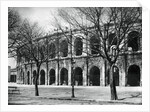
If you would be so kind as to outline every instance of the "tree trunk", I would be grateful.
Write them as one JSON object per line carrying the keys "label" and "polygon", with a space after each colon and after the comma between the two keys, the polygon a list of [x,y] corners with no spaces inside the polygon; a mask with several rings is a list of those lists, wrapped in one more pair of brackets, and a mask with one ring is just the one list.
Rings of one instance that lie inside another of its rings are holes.
{"label": "tree trunk", "polygon": [[113,76],[113,71],[114,65],[112,64],[110,64],[110,73],[109,71],[110,79],[110,88],[111,96],[111,100],[117,100],[118,99],[117,94],[115,82],[115,78]]}
{"label": "tree trunk", "polygon": [[35,79],[35,96],[39,96],[38,85],[39,74],[40,68],[41,67],[37,66],[37,71]]}
{"label": "tree trunk", "polygon": [[39,96],[38,85],[36,80],[35,85],[35,96]]}
{"label": "tree trunk", "polygon": [[72,82],[71,86],[72,84],[72,96],[70,97],[75,98],[74,91],[74,71],[72,66],[71,70],[72,68],[71,72],[71,76]]}

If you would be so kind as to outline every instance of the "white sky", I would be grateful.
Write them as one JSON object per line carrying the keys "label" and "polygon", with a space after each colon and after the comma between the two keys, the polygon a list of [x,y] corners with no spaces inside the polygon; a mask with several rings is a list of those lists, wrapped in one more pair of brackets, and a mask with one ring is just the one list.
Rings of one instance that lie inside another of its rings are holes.
{"label": "white sky", "polygon": [[58,8],[54,7],[56,8],[50,7],[51,8],[47,7],[17,7],[14,9],[18,10],[18,11],[23,19],[26,18],[30,20],[32,22],[38,22],[39,26],[41,26],[44,30],[46,32],[53,31],[54,29],[55,28],[51,25],[54,23],[54,16],[57,16],[57,12]]}

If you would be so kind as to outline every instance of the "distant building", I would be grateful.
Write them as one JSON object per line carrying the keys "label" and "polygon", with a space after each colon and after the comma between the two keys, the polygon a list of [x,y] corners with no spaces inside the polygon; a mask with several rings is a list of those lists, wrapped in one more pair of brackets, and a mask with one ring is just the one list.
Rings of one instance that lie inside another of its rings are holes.
{"label": "distant building", "polygon": [[10,65],[9,67],[8,65],[8,82],[16,82],[17,73],[17,69],[15,68],[11,69]]}

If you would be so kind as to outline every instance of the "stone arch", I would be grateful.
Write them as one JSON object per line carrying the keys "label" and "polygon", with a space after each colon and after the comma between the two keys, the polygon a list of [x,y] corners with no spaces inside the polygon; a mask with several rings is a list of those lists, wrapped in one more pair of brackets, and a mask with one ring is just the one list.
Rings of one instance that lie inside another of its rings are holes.
{"label": "stone arch", "polygon": [[118,86],[119,86],[119,68],[116,66],[114,66],[113,71],[113,76],[115,81],[115,85]]}
{"label": "stone arch", "polygon": [[66,68],[62,68],[60,74],[60,85],[68,85],[68,70]]}
{"label": "stone arch", "polygon": [[100,71],[98,67],[97,66],[93,66],[90,70],[89,80],[90,84],[91,85],[96,86],[100,86]]}
{"label": "stone arch", "polygon": [[100,46],[100,42],[99,38],[98,38],[94,36],[93,35],[90,39],[90,44],[91,54],[98,54],[99,52]]}
{"label": "stone arch", "polygon": [[30,72],[28,70],[27,75],[27,83],[29,86],[30,82]]}
{"label": "stone arch", "polygon": [[68,55],[68,45],[67,40],[62,40],[60,44],[60,55],[63,57],[67,57]]}
{"label": "stone arch", "polygon": [[55,84],[55,78],[56,80],[55,74],[55,70],[53,69],[52,68],[49,72],[49,85],[51,85]]}
{"label": "stone arch", "polygon": [[36,74],[36,70],[34,70],[33,73],[33,84],[35,84],[35,80]]}
{"label": "stone arch", "polygon": [[140,38],[139,39],[140,35],[139,32],[135,31],[133,31],[129,33],[128,36],[128,47],[131,47],[132,49],[132,51],[138,51],[139,50]]}
{"label": "stone arch", "polygon": [[83,76],[82,69],[80,67],[76,67],[74,71],[75,79],[75,85],[83,85]]}
{"label": "stone arch", "polygon": [[54,43],[50,43],[49,48],[49,57],[50,59],[55,58],[56,54],[56,47]]}
{"label": "stone arch", "polygon": [[140,67],[136,65],[131,65],[128,69],[127,81],[127,85],[132,86],[140,86]]}
{"label": "stone arch", "polygon": [[42,69],[40,72],[40,85],[45,85],[45,71]]}
{"label": "stone arch", "polygon": [[78,56],[82,55],[83,45],[82,39],[79,37],[77,37],[74,42],[74,51],[76,56]]}

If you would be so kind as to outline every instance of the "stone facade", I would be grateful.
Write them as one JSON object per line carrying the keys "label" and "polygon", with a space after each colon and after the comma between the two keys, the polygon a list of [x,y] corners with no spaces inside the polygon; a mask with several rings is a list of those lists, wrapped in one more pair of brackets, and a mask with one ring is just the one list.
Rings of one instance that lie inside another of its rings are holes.
{"label": "stone facade", "polygon": [[[61,53],[59,48],[57,46],[57,39],[53,41],[53,42],[55,46],[55,50],[60,52],[57,54],[41,65],[40,69],[39,84],[42,85],[71,85],[71,56],[70,51],[71,53],[71,46],[72,48],[73,54],[73,58],[75,62],[73,66],[75,77],[75,85],[78,86],[108,86],[109,84],[109,78],[108,74],[109,70],[107,62],[102,58],[94,54],[92,57],[87,56],[85,52],[91,53],[92,51],[90,50],[89,41],[83,40],[81,41],[82,43],[82,51],[78,51],[78,53],[76,52],[76,48],[68,44],[66,48],[63,49],[67,49],[67,56],[65,56],[66,54]],[[142,52],[141,37],[138,37],[135,46],[131,46],[133,45],[131,43],[126,46],[127,51],[120,54],[117,61],[115,65],[116,69],[114,69],[115,76],[116,80],[116,85],[119,86],[141,86],[142,84]],[[19,63],[17,68],[18,72],[17,79],[17,83],[26,84],[34,84],[34,76],[36,73],[36,67],[34,63],[35,62],[31,62],[25,63],[27,62],[23,63]],[[81,38],[80,41],[83,38],[87,38],[84,34],[80,33],[81,34],[75,33],[73,35],[75,38],[73,38],[72,42],[73,46],[75,46],[76,37],[77,38]],[[66,39],[63,37],[59,39],[59,43]],[[56,39],[56,36],[52,37]],[[133,47],[138,47],[137,49]]]}

